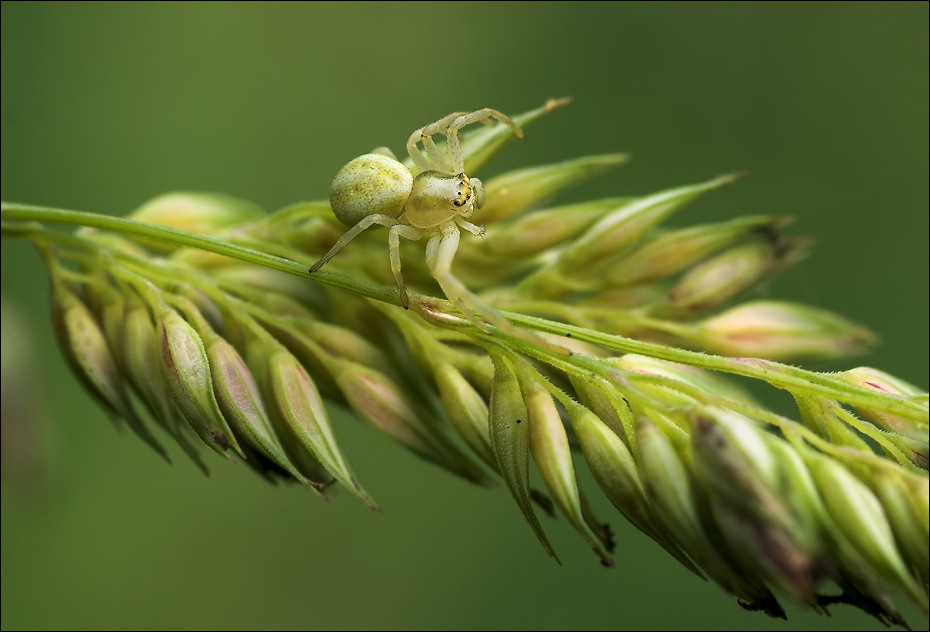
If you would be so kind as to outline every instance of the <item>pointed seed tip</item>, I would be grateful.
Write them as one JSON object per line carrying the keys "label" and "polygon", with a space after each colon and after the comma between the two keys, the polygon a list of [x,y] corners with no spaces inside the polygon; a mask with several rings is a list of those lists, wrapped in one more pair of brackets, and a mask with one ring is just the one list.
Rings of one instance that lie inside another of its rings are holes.
{"label": "pointed seed tip", "polygon": [[307,489],[314,493],[314,495],[318,497],[326,502],[330,502],[330,498],[325,495],[326,486],[308,479],[304,479],[306,480],[301,481],[306,489]]}
{"label": "pointed seed tip", "polygon": [[552,110],[569,104],[573,99],[570,95],[565,97],[557,98],[550,98],[546,103],[544,107],[548,110]]}

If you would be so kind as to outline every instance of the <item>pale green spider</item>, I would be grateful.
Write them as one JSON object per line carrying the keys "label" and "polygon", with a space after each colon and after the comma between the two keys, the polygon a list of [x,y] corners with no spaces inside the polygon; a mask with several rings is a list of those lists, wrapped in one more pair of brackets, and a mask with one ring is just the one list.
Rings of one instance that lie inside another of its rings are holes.
{"label": "pale green spider", "polygon": [[[494,119],[508,125],[519,138],[524,137],[521,128],[507,116],[493,109],[486,108],[469,113],[456,112],[413,132],[407,143],[407,150],[418,172],[415,177],[387,148],[378,148],[351,161],[338,172],[332,183],[330,201],[335,216],[349,228],[323,257],[309,269],[311,274],[320,269],[341,249],[366,229],[375,224],[390,228],[388,237],[390,263],[404,309],[409,307],[409,299],[402,277],[400,255],[400,236],[414,241],[429,236],[426,251],[426,263],[445,295],[470,320],[484,330],[484,324],[476,317],[477,312],[496,325],[512,332],[514,327],[495,310],[471,292],[451,271],[451,265],[460,241],[460,227],[477,236],[484,234],[484,228],[467,221],[484,202],[484,191],[480,180],[466,176],[459,132],[465,126],[477,122],[492,124]],[[442,133],[447,141],[444,148],[438,147],[431,137]]]}

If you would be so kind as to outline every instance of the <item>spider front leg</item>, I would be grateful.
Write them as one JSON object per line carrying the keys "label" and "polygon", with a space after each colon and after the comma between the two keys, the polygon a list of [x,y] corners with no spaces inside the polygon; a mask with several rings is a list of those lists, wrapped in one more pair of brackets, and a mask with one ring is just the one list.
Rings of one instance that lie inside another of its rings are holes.
{"label": "spider front leg", "polygon": [[[519,139],[524,137],[522,130],[512,119],[498,111],[488,107],[471,113],[458,112],[450,114],[431,124],[414,131],[408,139],[407,150],[419,171],[437,170],[452,173],[461,173],[464,169],[464,162],[459,135],[459,130],[467,125],[478,122],[490,125],[496,120],[508,125]],[[440,133],[446,136],[446,147],[444,153],[436,144],[432,137]],[[418,147],[416,143],[422,143],[423,151]]]}
{"label": "spider front leg", "polygon": [[[485,322],[481,320],[480,316],[505,333],[539,344],[550,346],[536,335],[512,324],[497,310],[469,290],[451,271],[451,265],[460,242],[460,232],[457,226],[452,222],[442,227],[441,232],[433,235],[427,247],[427,263],[440,287],[450,302],[460,309],[463,315],[485,333],[490,333]],[[472,228],[482,230],[481,228],[467,222],[469,233]]]}
{"label": "spider front leg", "polygon": [[[432,135],[448,128],[452,121],[466,113],[460,112],[455,112],[444,117],[436,122],[413,131],[408,140],[407,145],[408,153],[419,171],[440,170],[446,170],[443,157],[439,149],[432,140]],[[421,151],[417,144],[422,142],[424,150]]]}
{"label": "spider front leg", "polygon": [[489,108],[484,109],[460,115],[453,119],[446,130],[436,130],[443,131],[447,139],[447,152],[453,173],[458,173],[464,171],[464,161],[460,144],[459,130],[467,125],[478,122],[490,125],[496,120],[509,126],[518,138],[525,138],[522,130],[511,118],[496,110]]}
{"label": "spider front leg", "polygon": [[[549,342],[533,332],[512,324],[500,312],[473,293],[452,273],[451,266],[460,241],[460,231],[454,223],[450,222],[441,228],[440,232],[432,235],[428,243],[426,252],[427,264],[430,268],[434,277],[447,298],[462,312],[463,316],[485,333],[490,333],[487,324],[480,319],[479,315],[507,335],[519,338],[539,347],[560,355],[570,355],[569,351],[563,347]],[[484,229],[459,218],[458,223],[471,232]]]}
{"label": "spider front leg", "polygon": [[[426,253],[426,262],[438,284],[449,301],[453,303],[462,313],[466,318],[486,333],[490,333],[485,323],[478,318],[478,313],[487,316],[487,313],[496,311],[471,292],[451,271],[451,265],[458,248],[460,240],[460,231],[454,223],[450,222],[441,228],[440,232],[434,233],[427,244]],[[502,316],[498,315],[504,321]]]}
{"label": "spider front leg", "polygon": [[448,132],[453,133],[465,126],[477,122],[481,122],[489,125],[493,124],[491,120],[492,118],[509,126],[518,138],[523,138],[524,134],[521,128],[508,116],[498,111],[491,108],[483,108],[483,109],[468,113],[461,113],[455,117],[449,127]]}

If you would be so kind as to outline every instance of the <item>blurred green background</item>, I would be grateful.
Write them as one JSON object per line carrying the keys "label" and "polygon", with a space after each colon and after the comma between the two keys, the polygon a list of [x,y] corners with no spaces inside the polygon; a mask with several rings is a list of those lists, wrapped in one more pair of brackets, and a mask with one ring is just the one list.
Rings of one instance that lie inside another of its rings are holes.
{"label": "blurred green background", "polygon": [[[828,368],[873,364],[926,388],[928,380],[928,3],[621,3],[2,3],[2,199],[122,215],[152,196],[171,190],[219,191],[254,201],[271,210],[299,200],[326,197],[331,177],[346,161],[380,144],[400,152],[410,131],[451,111],[491,106],[512,114],[536,107],[550,97],[573,96],[573,104],[531,128],[525,141],[514,143],[482,173],[602,152],[630,151],[634,162],[572,193],[576,198],[645,193],[745,169],[751,177],[688,208],[680,225],[766,212],[798,216],[793,232],[817,238],[814,256],[768,286],[769,295],[825,306],[874,328],[884,339],[875,352]],[[384,508],[379,515],[343,493],[327,505],[297,487],[270,487],[249,472],[208,455],[213,475],[205,479],[176,449],[170,468],[131,434],[117,432],[68,374],[50,333],[46,271],[27,244],[2,241],[3,352],[13,354],[33,381],[3,391],[4,412],[26,402],[4,426],[2,498],[2,629],[50,628],[481,629],[872,629],[878,623],[847,607],[821,618],[790,603],[788,623],[745,612],[720,590],[696,579],[606,508],[619,539],[616,570],[604,570],[562,520],[546,524],[566,566],[560,568],[545,556],[504,489],[475,489],[419,461],[352,420],[337,419],[337,432],[362,480]],[[907,605],[912,625],[926,628],[927,618]]]}

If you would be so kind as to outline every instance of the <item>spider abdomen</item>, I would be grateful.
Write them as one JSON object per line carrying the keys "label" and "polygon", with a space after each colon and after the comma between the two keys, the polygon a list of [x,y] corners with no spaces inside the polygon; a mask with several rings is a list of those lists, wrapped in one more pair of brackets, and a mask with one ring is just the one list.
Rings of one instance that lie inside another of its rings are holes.
{"label": "spider abdomen", "polygon": [[369,153],[352,160],[339,171],[333,180],[330,193],[330,201],[334,215],[344,224],[350,228],[367,216],[377,214],[398,218],[402,213],[410,195],[414,180],[409,170],[401,163],[394,158],[381,154]]}

